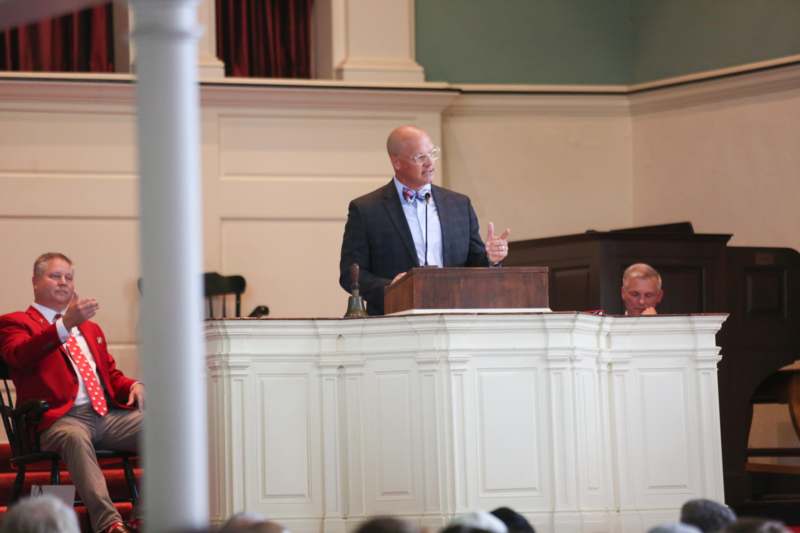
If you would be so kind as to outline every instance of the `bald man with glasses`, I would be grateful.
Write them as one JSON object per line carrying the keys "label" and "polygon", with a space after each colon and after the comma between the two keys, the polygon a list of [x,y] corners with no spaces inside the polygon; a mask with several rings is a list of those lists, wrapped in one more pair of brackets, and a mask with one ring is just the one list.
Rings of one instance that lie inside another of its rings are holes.
{"label": "bald man with glasses", "polygon": [[384,288],[400,279],[411,268],[424,265],[451,267],[498,265],[508,254],[508,228],[500,235],[494,235],[493,223],[489,223],[486,243],[480,238],[478,221],[469,197],[432,184],[437,161],[441,156],[441,149],[434,145],[426,132],[413,126],[402,126],[392,131],[387,140],[387,151],[395,174],[389,184],[350,202],[343,238],[340,263],[340,286],[350,292],[350,266],[356,262],[360,268],[359,285],[370,315],[383,315]]}

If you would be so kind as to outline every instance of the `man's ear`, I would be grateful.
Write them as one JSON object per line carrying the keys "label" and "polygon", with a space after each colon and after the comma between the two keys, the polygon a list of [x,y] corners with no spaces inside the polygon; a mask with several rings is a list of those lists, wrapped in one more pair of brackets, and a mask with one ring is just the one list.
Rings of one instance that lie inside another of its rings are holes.
{"label": "man's ear", "polygon": [[395,171],[399,169],[399,162],[397,158],[393,156],[391,156],[390,159],[392,166]]}

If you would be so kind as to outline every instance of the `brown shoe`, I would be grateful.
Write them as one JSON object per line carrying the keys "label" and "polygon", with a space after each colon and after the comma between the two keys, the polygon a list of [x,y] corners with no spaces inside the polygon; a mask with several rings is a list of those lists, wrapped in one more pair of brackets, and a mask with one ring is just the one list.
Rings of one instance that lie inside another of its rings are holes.
{"label": "brown shoe", "polygon": [[103,533],[132,533],[132,530],[122,522],[116,522],[103,530]]}

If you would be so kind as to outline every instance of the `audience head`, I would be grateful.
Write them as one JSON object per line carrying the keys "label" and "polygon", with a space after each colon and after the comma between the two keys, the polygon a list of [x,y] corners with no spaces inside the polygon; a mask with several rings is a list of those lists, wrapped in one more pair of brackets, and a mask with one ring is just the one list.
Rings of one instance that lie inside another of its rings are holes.
{"label": "audience head", "polygon": [[686,502],[681,508],[680,519],[682,523],[693,525],[698,528],[704,533],[710,533],[719,531],[736,521],[737,517],[733,510],[727,506],[715,501],[707,499],[693,499]]}
{"label": "audience head", "polygon": [[637,316],[651,314],[656,314],[655,308],[661,302],[663,295],[661,278],[658,272],[649,265],[642,263],[637,263],[628,267],[623,274],[621,292],[621,296],[626,309],[626,313],[630,316]]}
{"label": "audience head", "polygon": [[741,518],[730,524],[720,531],[723,533],[791,533],[789,529],[781,522],[772,520],[756,518]]}
{"label": "audience head", "polygon": [[356,533],[418,533],[419,529],[408,521],[390,516],[379,516],[370,519],[363,523],[357,528]]}
{"label": "audience head", "polygon": [[61,310],[68,306],[73,297],[74,291],[74,272],[72,262],[68,257],[60,253],[49,252],[41,255],[34,261],[32,282],[35,302],[52,309]]}
{"label": "audience head", "polygon": [[434,145],[426,132],[413,126],[401,126],[392,131],[387,140],[387,150],[397,179],[404,185],[412,189],[417,190],[431,182],[435,173],[436,162],[440,153],[440,149]]}
{"label": "audience head", "polygon": [[700,533],[699,529],[692,525],[676,522],[656,526],[649,529],[647,533]]}
{"label": "audience head", "polygon": [[491,514],[500,519],[507,527],[509,533],[535,533],[535,529],[533,527],[525,517],[513,510],[507,507],[501,507],[491,511]]}
{"label": "audience head", "polygon": [[273,521],[265,521],[253,524],[246,527],[241,530],[242,532],[251,533],[291,533],[283,525]]}
{"label": "audience head", "polygon": [[232,529],[246,527],[268,521],[266,517],[260,513],[254,512],[239,512],[232,515],[223,525],[220,531],[223,532]]}
{"label": "audience head", "polygon": [[74,509],[68,506],[55,496],[43,495],[24,499],[12,506],[3,517],[0,526],[0,533],[80,533],[80,529]]}
{"label": "audience head", "polygon": [[457,516],[450,522],[442,533],[479,533],[483,532],[492,533],[510,533],[504,522],[494,515],[484,511],[478,511]]}

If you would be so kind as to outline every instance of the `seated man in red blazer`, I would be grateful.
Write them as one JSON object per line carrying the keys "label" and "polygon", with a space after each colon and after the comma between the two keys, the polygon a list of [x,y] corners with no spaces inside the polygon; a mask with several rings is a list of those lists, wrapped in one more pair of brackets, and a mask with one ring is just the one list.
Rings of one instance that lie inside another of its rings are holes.
{"label": "seated man in red blazer", "polygon": [[66,464],[77,491],[87,508],[94,532],[124,533],[133,530],[124,523],[112,502],[94,451],[95,447],[136,452],[142,425],[142,409],[144,405],[144,388],[142,384],[124,375],[108,352],[106,339],[100,327],[90,320],[97,312],[98,304],[95,299],[79,299],[75,291],[73,266],[69,258],[60,253],[46,253],[35,260],[33,271],[34,303],[25,311],[0,316],[0,356],[8,366],[16,389],[18,404],[32,398],[45,400],[49,405],[39,428],[42,449],[58,452]]}

